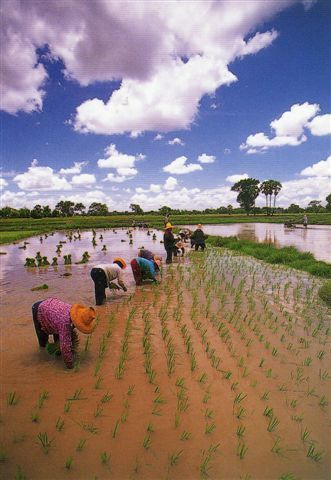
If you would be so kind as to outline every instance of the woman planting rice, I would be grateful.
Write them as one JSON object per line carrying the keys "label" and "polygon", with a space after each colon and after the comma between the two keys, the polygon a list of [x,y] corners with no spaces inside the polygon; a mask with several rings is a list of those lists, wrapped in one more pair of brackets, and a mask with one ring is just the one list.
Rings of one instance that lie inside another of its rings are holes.
{"label": "woman planting rice", "polygon": [[[126,263],[123,258],[116,257],[112,264],[100,264],[95,266],[91,271],[91,278],[93,279],[95,287],[95,295],[96,305],[102,305],[106,299],[106,295],[105,290],[108,286],[111,289],[115,289],[117,290],[121,288],[125,291],[127,291],[127,288],[123,278],[122,270],[126,268]],[[113,282],[117,280],[117,284]]]}
{"label": "woman planting rice", "polygon": [[96,313],[94,308],[76,304],[71,305],[63,302],[56,298],[48,298],[48,299],[34,303],[32,307],[32,313],[36,333],[40,347],[46,348],[49,335],[53,335],[55,342],[59,342],[61,353],[65,364],[67,368],[73,368],[74,361],[74,357],[78,344],[78,337],[76,329],[85,334],[91,334],[95,326]]}

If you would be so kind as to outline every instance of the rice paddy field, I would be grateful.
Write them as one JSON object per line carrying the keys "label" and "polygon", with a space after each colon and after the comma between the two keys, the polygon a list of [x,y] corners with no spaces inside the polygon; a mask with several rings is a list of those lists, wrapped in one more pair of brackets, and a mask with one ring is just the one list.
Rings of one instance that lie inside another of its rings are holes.
{"label": "rice paddy field", "polygon": [[[328,479],[331,475],[330,435],[331,431],[330,404],[331,367],[330,363],[331,311],[317,296],[323,281],[304,272],[267,264],[248,256],[241,256],[226,249],[209,247],[204,253],[191,253],[162,268],[162,279],[159,285],[135,287],[127,269],[128,293],[109,293],[106,304],[97,308],[98,325],[91,336],[80,335],[79,353],[73,370],[65,370],[61,357],[53,357],[38,348],[30,312],[31,303],[39,299],[55,296],[71,303],[94,304],[92,283],[89,277],[90,264],[25,269],[18,265],[2,279],[6,292],[2,317],[2,398],[0,467],[4,479],[206,479],[271,480]],[[31,286],[45,282],[50,287],[46,292],[31,291]],[[142,244],[144,232],[133,238],[135,249]],[[134,254],[129,249],[120,253],[129,260]],[[153,245],[147,237],[144,246],[153,249]],[[154,250],[163,249],[158,240]],[[112,257],[106,252],[105,260]]]}

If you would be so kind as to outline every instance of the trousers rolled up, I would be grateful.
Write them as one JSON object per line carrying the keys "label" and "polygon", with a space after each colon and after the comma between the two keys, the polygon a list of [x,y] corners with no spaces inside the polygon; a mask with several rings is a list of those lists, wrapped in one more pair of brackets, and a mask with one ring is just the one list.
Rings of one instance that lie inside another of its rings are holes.
{"label": "trousers rolled up", "polygon": [[108,286],[107,279],[106,275],[103,269],[99,268],[92,268],[90,275],[94,283],[95,291],[95,297],[96,305],[102,305],[103,303],[106,299],[106,295],[105,290]]}

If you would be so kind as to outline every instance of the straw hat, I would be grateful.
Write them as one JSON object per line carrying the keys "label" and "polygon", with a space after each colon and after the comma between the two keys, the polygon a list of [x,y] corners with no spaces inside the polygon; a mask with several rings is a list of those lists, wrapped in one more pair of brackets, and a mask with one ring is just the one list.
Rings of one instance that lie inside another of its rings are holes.
{"label": "straw hat", "polygon": [[88,334],[92,333],[95,326],[96,312],[93,307],[86,307],[80,304],[73,304],[70,311],[70,316],[72,321],[74,325],[81,333]]}
{"label": "straw hat", "polygon": [[122,269],[125,269],[127,265],[124,259],[120,257],[116,257],[115,259],[114,257],[113,263],[118,262],[122,265]]}
{"label": "straw hat", "polygon": [[170,222],[168,222],[167,224],[166,222],[165,229],[170,229],[174,228]]}
{"label": "straw hat", "polygon": [[203,225],[202,224],[198,224],[197,227],[198,229],[202,229],[203,227]]}
{"label": "straw hat", "polygon": [[161,263],[162,263],[162,257],[158,255],[154,255],[153,259],[155,262],[158,261]]}

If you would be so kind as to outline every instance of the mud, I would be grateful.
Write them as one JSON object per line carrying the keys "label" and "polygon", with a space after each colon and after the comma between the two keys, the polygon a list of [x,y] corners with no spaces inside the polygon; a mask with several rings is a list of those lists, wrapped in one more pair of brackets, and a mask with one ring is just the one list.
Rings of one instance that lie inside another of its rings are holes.
{"label": "mud", "polygon": [[[125,271],[129,289],[127,293],[108,292],[106,304],[97,308],[99,319],[98,327],[90,337],[80,335],[79,357],[74,370],[66,370],[61,359],[52,357],[38,347],[30,312],[32,302],[55,295],[65,301],[95,304],[89,272],[93,264],[119,254],[129,261],[141,244],[164,255],[160,231],[154,243],[145,231],[134,231],[133,248],[128,245],[126,232],[97,231],[96,239],[102,233],[109,249],[104,257],[101,243],[94,249],[89,264],[29,269],[22,268],[23,257],[17,258],[17,245],[10,246],[3,270],[1,362],[2,366],[1,463],[2,478],[14,478],[19,470],[28,479],[165,479],[278,479],[291,472],[296,479],[328,479],[331,471],[330,442],[330,312],[318,301],[317,290],[320,282],[304,274],[264,265],[250,258],[217,253],[213,250],[177,259],[173,265],[164,269],[160,286],[135,287],[129,269]],[[30,239],[23,258],[40,250],[50,257],[61,236],[56,234],[40,243],[38,239]],[[83,232],[81,241],[64,244],[62,255],[71,250],[74,259],[78,261],[91,242],[91,232]],[[47,454],[42,447],[37,434],[46,432],[51,443]],[[44,282],[50,290],[33,292],[29,289]],[[8,394],[16,393],[17,404],[8,405]],[[269,421],[277,419],[274,430],[268,431]],[[263,414],[266,407],[273,408],[269,417]],[[46,391],[47,397],[40,406],[40,395]],[[68,457],[73,457],[70,469],[65,466]],[[86,440],[81,452],[76,446]],[[306,457],[311,445],[311,453],[316,458]]]}

